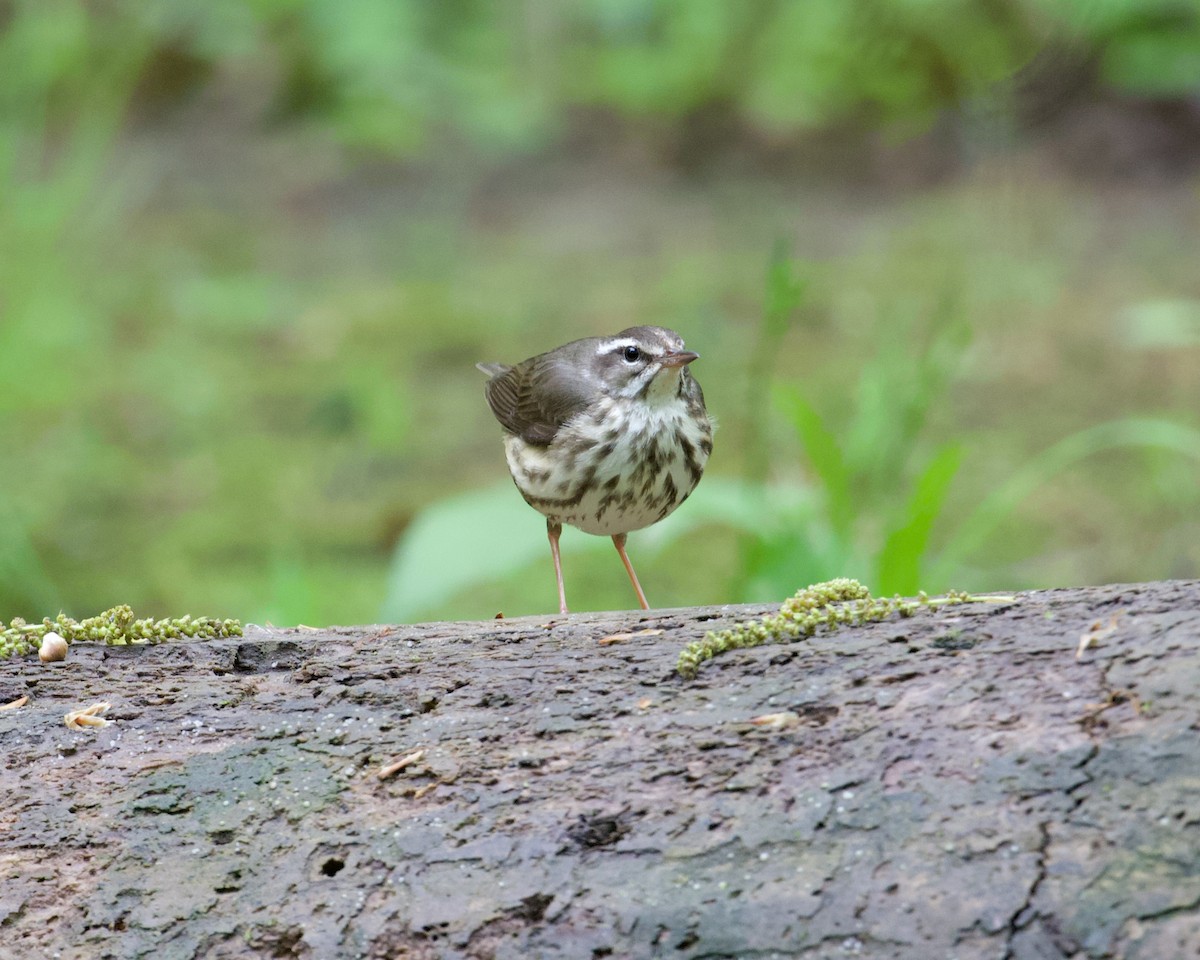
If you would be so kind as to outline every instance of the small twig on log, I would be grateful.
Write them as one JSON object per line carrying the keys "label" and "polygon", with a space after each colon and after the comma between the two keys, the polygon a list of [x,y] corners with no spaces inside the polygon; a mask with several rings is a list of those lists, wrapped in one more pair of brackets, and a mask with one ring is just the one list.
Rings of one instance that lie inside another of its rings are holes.
{"label": "small twig on log", "polygon": [[409,766],[420,761],[424,758],[425,753],[425,749],[419,749],[402,757],[390,764],[386,765],[379,770],[377,775],[379,780],[385,780],[395,775]]}

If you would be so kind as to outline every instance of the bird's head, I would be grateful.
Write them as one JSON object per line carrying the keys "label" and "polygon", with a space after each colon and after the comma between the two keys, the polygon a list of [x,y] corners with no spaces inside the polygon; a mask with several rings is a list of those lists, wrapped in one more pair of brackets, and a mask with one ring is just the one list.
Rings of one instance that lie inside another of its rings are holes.
{"label": "bird's head", "polygon": [[667,401],[680,395],[686,378],[688,365],[698,358],[698,354],[685,350],[683,339],[672,330],[651,326],[640,326],[624,330],[614,336],[599,338],[595,343],[594,370],[610,396],[628,399],[640,399],[650,403]]}

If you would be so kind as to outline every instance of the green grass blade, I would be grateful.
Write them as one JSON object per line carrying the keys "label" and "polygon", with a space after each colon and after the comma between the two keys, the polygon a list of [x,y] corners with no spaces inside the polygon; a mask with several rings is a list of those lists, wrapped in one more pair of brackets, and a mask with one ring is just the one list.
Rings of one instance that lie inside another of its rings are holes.
{"label": "green grass blade", "polygon": [[768,267],[763,319],[765,336],[764,341],[766,346],[777,346],[778,342],[787,332],[792,316],[804,301],[810,280],[800,272],[798,264],[791,258],[788,242],[777,238]]}
{"label": "green grass blade", "polygon": [[1104,451],[1144,447],[1168,451],[1200,461],[1200,431],[1172,421],[1152,418],[1127,418],[1099,424],[1070,435],[1031,460],[1020,470],[986,497],[958,529],[938,557],[930,577],[932,582],[947,582],[967,557],[982,546],[997,527],[1011,515],[1022,500],[1057,474],[1087,458]]}
{"label": "green grass blade", "polygon": [[807,456],[821,483],[827,500],[830,524],[839,538],[849,540],[854,517],[854,507],[852,495],[852,480],[836,436],[828,428],[820,415],[796,387],[789,385],[780,385],[776,390],[776,404],[783,410],[798,433]]}
{"label": "green grass blade", "polygon": [[961,465],[962,449],[958,444],[948,444],[941,448],[920,476],[901,516],[902,523],[889,530],[878,560],[878,582],[880,595],[894,594],[911,595],[930,585],[922,582],[921,567],[933,525],[939,515],[951,483]]}
{"label": "green grass blade", "polygon": [[775,243],[768,266],[762,316],[755,348],[749,360],[749,369],[752,373],[747,382],[746,425],[743,439],[746,458],[746,477],[750,482],[765,483],[770,465],[770,452],[766,438],[770,386],[783,341],[794,318],[806,298],[809,282],[801,265],[790,257],[787,243],[780,238]]}

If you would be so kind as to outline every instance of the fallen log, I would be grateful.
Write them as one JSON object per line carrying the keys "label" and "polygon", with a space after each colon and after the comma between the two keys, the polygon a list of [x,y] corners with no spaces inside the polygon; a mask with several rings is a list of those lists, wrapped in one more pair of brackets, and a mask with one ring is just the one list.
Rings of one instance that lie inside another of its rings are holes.
{"label": "fallen log", "polygon": [[[65,662],[0,661],[0,704],[29,700],[0,714],[3,793],[0,818],[0,957],[127,958],[405,958],[654,957],[1168,958],[1200,956],[1200,580],[1032,592],[1002,604],[957,606],[717,656],[688,681],[674,671],[683,644],[771,607],[741,606],[384,627],[249,629],[243,638],[125,647],[74,644]],[[103,701],[110,724],[67,729],[63,715]]]}

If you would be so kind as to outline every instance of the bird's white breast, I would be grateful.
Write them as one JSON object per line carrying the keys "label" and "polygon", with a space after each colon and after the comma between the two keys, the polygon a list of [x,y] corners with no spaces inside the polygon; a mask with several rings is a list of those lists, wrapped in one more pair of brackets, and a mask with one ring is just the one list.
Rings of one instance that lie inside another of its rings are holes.
{"label": "bird's white breast", "polygon": [[597,535],[614,535],[644,528],[669,515],[692,491],[707,460],[712,431],[707,416],[697,420],[684,398],[672,398],[670,402],[622,404],[619,415],[612,399],[605,398],[562,427],[550,445],[538,447],[510,434],[505,439],[506,455],[512,476],[528,503],[547,517]]}

